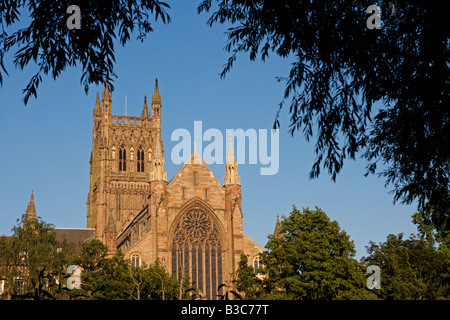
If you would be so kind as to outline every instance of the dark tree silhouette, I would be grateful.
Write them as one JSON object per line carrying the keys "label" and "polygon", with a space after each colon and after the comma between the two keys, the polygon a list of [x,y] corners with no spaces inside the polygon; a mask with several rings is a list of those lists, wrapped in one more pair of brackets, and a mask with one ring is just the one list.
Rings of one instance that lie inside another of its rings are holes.
{"label": "dark tree silhouette", "polygon": [[[341,170],[345,159],[361,156],[368,161],[367,173],[385,177],[387,185],[393,186],[394,200],[409,204],[417,200],[420,208],[428,202],[448,218],[435,220],[436,225],[446,220],[448,230],[449,203],[447,194],[450,184],[450,172],[449,78],[450,72],[449,55],[450,43],[447,16],[441,5],[433,1],[366,1],[356,0],[310,1],[288,0],[273,1],[221,0],[205,0],[198,7],[198,12],[213,11],[208,21],[210,26],[219,23],[233,23],[226,34],[228,41],[225,48],[231,54],[221,73],[223,78],[231,69],[239,53],[248,53],[251,61],[260,57],[264,62],[271,54],[294,59],[289,75],[277,79],[286,83],[284,96],[279,108],[289,105],[290,133],[302,132],[306,139],[316,139],[315,152],[317,157],[310,173],[310,178],[318,177],[321,167],[327,169],[333,180]],[[375,3],[381,10],[381,29],[369,29],[366,22],[371,16],[366,9]],[[281,120],[278,112],[273,126],[279,129]]]}
{"label": "dark tree silhouette", "polygon": [[[97,84],[109,81],[115,77],[114,68],[115,59],[114,48],[114,40],[118,39],[123,46],[129,41],[133,32],[137,32],[137,39],[143,41],[148,33],[153,31],[150,19],[154,16],[155,21],[160,18],[165,24],[171,21],[165,10],[170,7],[165,3],[155,0],[118,0],[114,1],[70,0],[55,1],[51,0],[1,0],[0,5],[0,22],[1,26],[0,35],[0,84],[3,84],[3,75],[7,73],[3,59],[6,53],[12,50],[16,50],[14,54],[14,65],[22,69],[33,62],[38,66],[38,72],[32,77],[24,90],[24,101],[26,105],[31,95],[37,97],[37,90],[42,78],[42,74],[50,74],[55,80],[67,67],[82,66],[81,82],[87,92],[90,84]],[[73,13],[67,13],[67,8],[72,5],[76,5],[80,8],[81,29],[68,29],[67,21]],[[25,18],[29,13],[30,19]]]}

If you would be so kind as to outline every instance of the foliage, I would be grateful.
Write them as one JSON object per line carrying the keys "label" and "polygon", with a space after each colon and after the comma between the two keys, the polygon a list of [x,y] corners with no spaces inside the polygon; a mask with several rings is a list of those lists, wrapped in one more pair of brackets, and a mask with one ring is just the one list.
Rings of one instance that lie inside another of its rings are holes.
{"label": "foliage", "polygon": [[[220,284],[217,289],[218,295],[219,300],[242,300],[242,296],[237,292],[234,290],[228,290],[228,286],[225,284]],[[222,293],[221,293],[223,288],[225,288],[223,295]]]}
{"label": "foliage", "polygon": [[130,295],[126,293],[126,280],[128,272],[128,265],[122,254],[118,253],[109,259],[107,257],[107,247],[99,240],[95,239],[83,244],[81,256],[75,263],[81,267],[81,285],[82,291],[79,292],[84,295],[86,299],[103,300],[115,300],[113,299],[124,300],[130,298]]}
{"label": "foliage", "polygon": [[408,239],[403,239],[403,234],[395,235],[390,234],[387,238],[386,242],[377,244],[370,242],[370,246],[367,248],[369,256],[362,259],[367,263],[378,265],[381,271],[381,289],[374,292],[382,299],[392,299],[399,300],[412,299],[416,300],[421,299],[450,299],[450,256],[444,251],[435,249],[429,241],[412,236]]}
{"label": "foliage", "polygon": [[[176,281],[176,278],[169,274],[165,268],[158,259],[155,263],[143,269],[145,272],[145,286],[143,292],[145,299],[152,300],[173,300],[177,299],[178,295],[178,290],[180,283]],[[187,285],[187,283],[184,283],[184,289]]]}
{"label": "foliage", "polygon": [[159,261],[149,266],[136,267],[132,267],[129,259],[126,259],[121,251],[116,252],[112,257],[107,257],[107,247],[100,241],[95,239],[83,244],[81,256],[76,262],[82,269],[81,278],[82,285],[79,293],[87,299],[100,300],[172,300],[177,298],[178,294],[178,284],[175,278],[171,276]]}
{"label": "foliage", "polygon": [[[288,218],[283,216],[280,235],[270,235],[265,251],[260,255],[264,268],[257,271],[265,274],[261,277],[256,277],[254,268],[248,264],[248,257],[242,253],[235,283],[236,291],[223,284],[218,287],[218,298],[223,300],[236,299],[280,300],[295,299],[311,300],[322,299],[385,299],[389,300],[420,299],[450,299],[450,255],[448,235],[436,229],[427,220],[432,212],[417,212],[412,219],[418,226],[420,234],[404,240],[402,234],[388,236],[386,242],[377,244],[370,242],[367,255],[359,263],[354,259],[355,249],[349,236],[319,208],[298,210],[294,207]],[[177,279],[169,274],[159,260],[151,265],[134,268],[121,251],[108,257],[106,245],[96,239],[83,243],[81,252],[75,256],[71,253],[72,248],[65,242],[57,245],[63,250],[56,250],[56,241],[53,226],[39,219],[25,219],[25,214],[14,229],[13,237],[0,237],[0,273],[6,281],[6,292],[2,298],[43,300],[49,299],[138,300],[165,300],[180,299],[179,292],[183,292],[182,299],[201,299],[200,293],[188,289],[189,277]],[[67,267],[74,263],[81,267],[81,290],[68,290],[65,285]],[[381,289],[372,291],[366,288],[365,270],[370,265],[378,265],[381,270]]]}
{"label": "foliage", "polygon": [[248,258],[246,254],[241,254],[241,258],[238,264],[236,284],[236,289],[244,294],[244,298],[247,300],[261,299],[261,298],[264,293],[263,289],[262,280],[258,279],[256,276],[254,268],[248,264]]}
{"label": "foliage", "polygon": [[413,216],[413,221],[417,226],[422,239],[425,239],[433,244],[439,244],[443,250],[444,246],[448,249],[450,248],[450,208],[446,208],[444,203],[449,204],[450,192],[449,190],[443,195],[446,199],[435,205],[427,204],[424,208],[420,208]]}
{"label": "foliage", "polygon": [[376,297],[365,287],[362,265],[354,259],[355,250],[354,245],[345,231],[340,230],[339,224],[335,221],[331,221],[327,215],[320,209],[311,210],[307,208],[300,211],[294,207],[290,215],[281,222],[281,236],[270,236],[266,246],[267,251],[262,253],[262,259],[267,275],[264,281],[265,290],[271,294],[277,294],[279,298],[311,300],[358,299],[368,299]]}
{"label": "foliage", "polygon": [[[449,30],[445,11],[433,1],[379,1],[357,0],[309,1],[287,0],[276,1],[216,0],[204,0],[198,7],[198,12],[213,11],[208,21],[209,25],[228,22],[234,24],[228,29],[226,49],[231,54],[220,76],[224,77],[231,69],[239,53],[248,53],[251,61],[259,57],[265,62],[272,53],[293,61],[290,74],[277,80],[285,82],[285,93],[279,109],[289,103],[290,133],[301,131],[307,140],[316,138],[315,151],[317,157],[310,173],[310,179],[319,176],[322,164],[334,181],[346,158],[354,159],[359,153],[369,162],[366,174],[377,174],[386,178],[386,184],[393,186],[394,200],[411,203],[416,199],[422,208],[427,201],[433,205],[446,198],[441,207],[450,208],[448,197],[442,197],[450,187],[450,149],[447,144],[450,140],[449,101],[450,97]],[[367,7],[378,4],[381,9],[382,28],[370,30],[366,25],[368,18]],[[280,127],[280,109],[273,127]],[[434,224],[440,228],[441,219],[437,216]]]}
{"label": "foliage", "polygon": [[61,245],[61,249],[59,252],[56,247],[57,243],[53,225],[46,223],[39,217],[36,219],[26,219],[25,213],[12,230],[13,234],[10,238],[2,237],[0,244],[2,254],[0,256],[1,271],[6,280],[6,295],[13,299],[31,299],[35,300],[54,299],[59,299],[68,296],[61,284],[65,276],[65,272],[71,258],[71,247],[64,241]]}
{"label": "foliage", "polygon": [[[32,77],[24,90],[24,101],[26,105],[31,95],[37,96],[37,90],[42,78],[42,74],[49,74],[55,79],[67,68],[81,65],[82,71],[81,81],[87,93],[90,83],[98,84],[110,79],[115,76],[114,70],[115,56],[114,39],[118,39],[123,47],[130,39],[131,35],[134,31],[138,32],[137,40],[143,41],[148,33],[153,31],[150,19],[153,15],[156,22],[160,18],[164,24],[170,22],[170,18],[165,9],[170,7],[165,3],[157,0],[126,0],[115,1],[69,0],[58,1],[48,0],[32,0],[28,1],[18,0],[0,1],[0,23],[2,27],[0,35],[0,68],[7,74],[3,59],[7,52],[17,47],[14,57],[15,66],[23,69],[33,61],[38,67],[38,72]],[[70,5],[79,5],[81,12],[81,29],[68,29],[66,22],[70,15],[65,12]],[[0,69],[0,86],[4,80]],[[18,28],[27,22],[26,27]],[[31,16],[29,20],[25,19],[27,15]],[[11,33],[11,29],[19,29]]]}

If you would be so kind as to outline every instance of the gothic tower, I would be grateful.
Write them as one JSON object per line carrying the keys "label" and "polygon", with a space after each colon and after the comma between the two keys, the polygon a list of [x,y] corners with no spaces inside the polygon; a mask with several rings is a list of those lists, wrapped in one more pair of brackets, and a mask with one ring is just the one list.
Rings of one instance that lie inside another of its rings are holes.
{"label": "gothic tower", "polygon": [[119,233],[140,211],[146,204],[147,198],[150,193],[149,178],[153,164],[152,156],[155,152],[155,142],[160,136],[160,117],[161,99],[157,82],[156,81],[154,98],[152,104],[153,112],[155,117],[150,117],[146,97],[140,117],[120,116],[112,114],[112,96],[108,82],[106,82],[101,101],[98,92],[93,114],[93,138],[90,162],[90,188],[87,201],[87,228],[96,228],[96,237],[106,243],[111,243],[112,231]]}

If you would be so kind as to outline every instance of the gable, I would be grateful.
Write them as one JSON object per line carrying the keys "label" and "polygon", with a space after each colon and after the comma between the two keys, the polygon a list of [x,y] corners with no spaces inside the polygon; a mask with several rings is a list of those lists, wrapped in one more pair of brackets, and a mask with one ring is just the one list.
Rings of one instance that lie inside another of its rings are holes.
{"label": "gable", "polygon": [[[198,153],[194,151],[186,162],[174,176],[168,184],[168,190],[175,185],[181,183],[187,187],[192,187],[202,185],[207,187],[208,186],[218,187],[219,188],[224,189],[222,185],[214,174]],[[194,173],[197,173],[196,177],[194,177]]]}
{"label": "gable", "polygon": [[196,197],[212,203],[211,201],[223,201],[225,193],[223,185],[222,185],[214,174],[196,151],[194,151],[190,157],[190,159],[186,162],[169,182],[167,188],[172,198],[178,199],[184,201]]}

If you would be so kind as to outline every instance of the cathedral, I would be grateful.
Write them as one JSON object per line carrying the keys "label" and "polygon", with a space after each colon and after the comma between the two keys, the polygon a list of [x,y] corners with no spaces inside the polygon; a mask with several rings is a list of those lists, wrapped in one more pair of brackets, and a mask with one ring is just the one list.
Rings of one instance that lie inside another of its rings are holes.
{"label": "cathedral", "polygon": [[243,232],[243,216],[240,178],[233,150],[233,142],[230,136],[223,183],[215,176],[196,150],[173,177],[168,181],[165,166],[164,148],[161,135],[163,108],[157,79],[150,107],[145,96],[141,115],[137,117],[112,115],[112,96],[107,83],[100,98],[98,92],[93,113],[93,136],[90,163],[90,187],[87,199],[87,228],[82,230],[57,229],[58,234],[69,237],[77,232],[99,239],[108,247],[109,255],[120,249],[135,267],[150,264],[159,259],[173,276],[189,276],[193,287],[199,289],[207,299],[215,299],[218,286],[223,283],[230,284],[235,277],[241,253],[249,255],[249,263],[256,263],[262,248]]}

